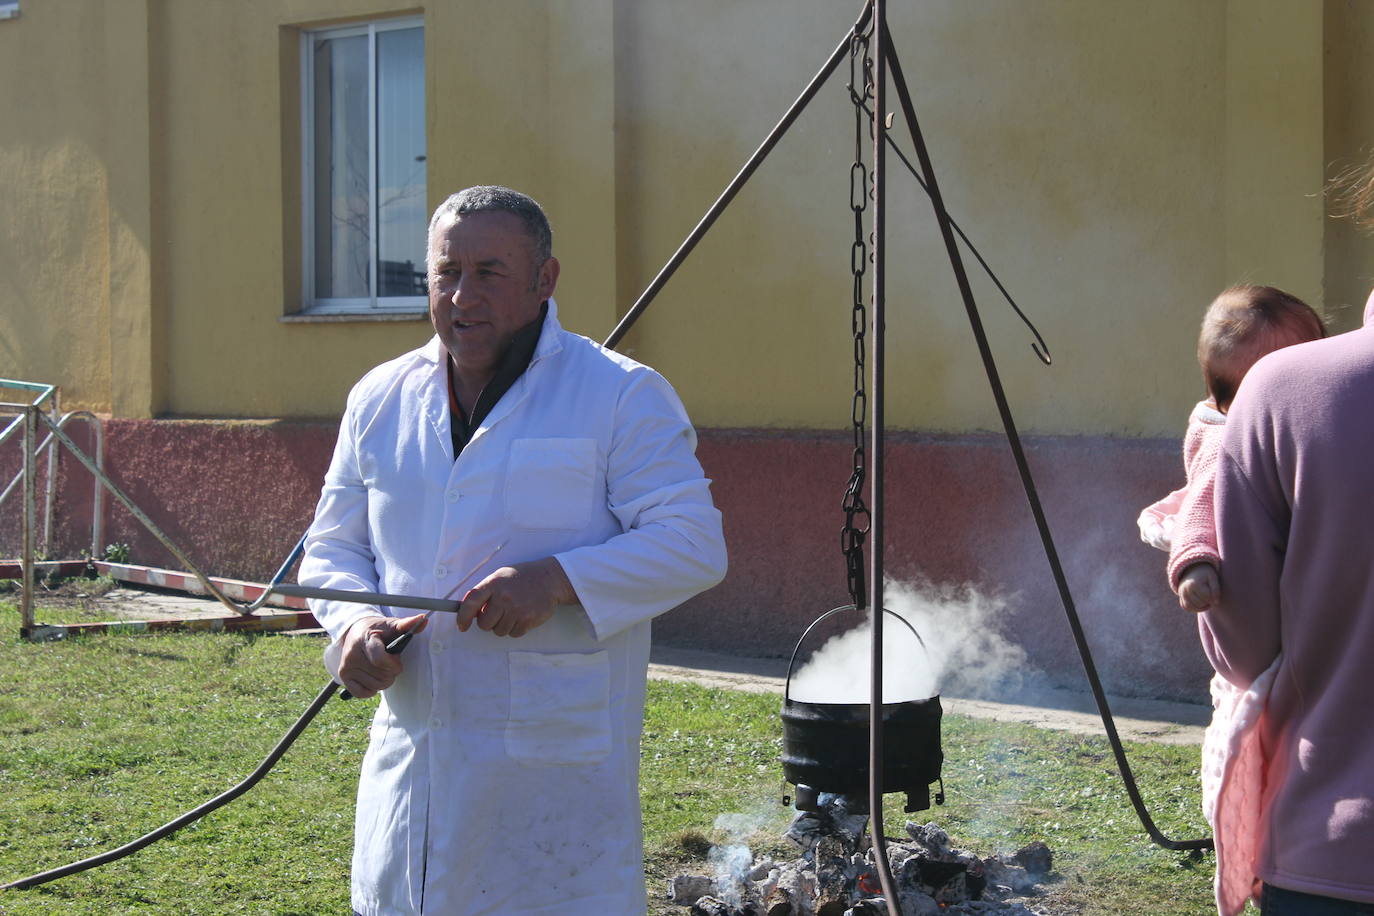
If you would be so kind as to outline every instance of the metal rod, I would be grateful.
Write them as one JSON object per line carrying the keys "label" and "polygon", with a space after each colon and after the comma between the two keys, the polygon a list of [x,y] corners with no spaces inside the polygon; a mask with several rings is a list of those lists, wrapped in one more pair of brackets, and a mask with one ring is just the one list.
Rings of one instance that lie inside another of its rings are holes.
{"label": "metal rod", "polygon": [[[14,490],[22,487],[25,473],[24,467],[21,464],[21,467],[15,476],[0,494],[0,505],[11,495]],[[25,419],[22,415],[18,418],[18,422],[22,431],[23,424]]]}
{"label": "metal rod", "polygon": [[421,610],[457,613],[461,605],[460,601],[362,591],[321,588],[288,584],[273,586],[272,592],[279,595],[356,603],[368,605],[402,607]]}
{"label": "metal rod", "polygon": [[885,344],[885,207],[886,99],[885,49],[890,40],[885,26],[886,0],[874,0],[874,109],[877,116],[872,121],[873,161],[873,273],[871,393],[872,412],[870,485],[871,491],[869,606],[871,633],[870,761],[869,805],[876,866],[889,916],[901,916],[895,884],[887,854],[884,832],[883,803],[884,724],[883,720],[884,496],[884,433],[885,411],[884,368]]}
{"label": "metal rod", "polygon": [[[44,440],[44,444],[37,447],[40,452],[46,446],[48,455],[48,471],[45,483],[45,492],[43,526],[43,533],[41,547],[41,554],[46,557],[51,555],[52,547],[53,508],[56,496],[58,465],[58,451],[50,436]],[[56,415],[60,415],[60,389],[56,389],[52,397],[51,412]]]}
{"label": "metal rod", "polygon": [[45,482],[45,492],[43,518],[42,555],[50,556],[52,552],[53,526],[53,507],[56,497],[57,480],[59,467],[57,446],[50,435],[37,449],[41,453],[46,446],[47,456],[47,474]]}
{"label": "metal rod", "polygon": [[[24,416],[22,412],[13,418],[0,434],[0,444],[6,442],[17,430],[21,429],[24,421]],[[18,407],[22,410],[27,409],[27,405],[7,405],[0,405],[6,407]]]}
{"label": "metal rod", "polygon": [[37,407],[31,406],[25,410],[23,429],[23,455],[22,566],[21,626],[20,635],[26,638],[34,627],[33,601],[36,521],[35,500],[35,487],[37,458],[35,450]]}
{"label": "metal rod", "polygon": [[722,213],[848,53],[849,35],[864,28],[872,11],[872,0],[865,4],[858,20],[824,65],[709,209],[685,240],[604,341],[603,346],[609,349],[615,348]]}
{"label": "metal rod", "polygon": [[[93,477],[92,527],[91,542],[91,558],[95,559],[103,554],[104,516],[104,490],[99,479]],[[81,411],[73,415],[86,419],[92,427],[95,446],[95,464],[103,473],[104,463],[104,449],[103,422],[94,414],[88,411]]]}
{"label": "metal rod", "polygon": [[[53,523],[53,513],[56,491],[59,462],[58,449],[49,436],[45,440],[48,456],[48,470],[45,486],[43,533],[41,552],[43,556],[50,556],[52,551]],[[56,388],[52,398],[51,413],[56,416],[61,416],[61,397],[60,388]],[[39,446],[40,452],[44,446]]]}
{"label": "metal rod", "polygon": [[[979,264],[988,278],[996,287],[1009,306],[1032,334],[1035,339],[1031,344],[1032,351],[1047,366],[1052,365],[1052,358],[1047,344],[1038,329],[1020,307],[973,242],[955,219],[951,215],[949,224]],[[923,178],[888,132],[887,137],[888,145],[923,190],[929,193]],[[871,119],[876,116],[865,105],[865,110]]]}
{"label": "metal rod", "polygon": [[[22,464],[15,476],[0,494],[0,505],[11,495],[14,490],[22,487],[25,473]],[[19,419],[22,427],[24,418],[21,416]],[[41,450],[41,444],[38,449]]]}
{"label": "metal rod", "polygon": [[46,383],[36,383],[10,379],[0,379],[0,388],[6,388],[41,392],[38,398],[32,403],[39,404],[57,387]]}
{"label": "metal rod", "polygon": [[246,607],[246,611],[251,612],[255,611],[266,603],[271,594],[280,592],[280,584],[290,569],[303,554],[308,534],[308,530],[298,541],[286,558],[261,594]]}
{"label": "metal rod", "polygon": [[[1123,748],[1082,627],[1020,440],[955,239],[951,220],[946,210],[895,49],[885,40],[881,45],[891,67],[894,83],[925,181],[926,189],[938,222],[960,293],[1017,469],[1086,674],[1132,805],[1151,839],[1161,847],[1172,850],[1210,849],[1214,846],[1211,838],[1182,841],[1171,840],[1157,828],[1144,805]],[[875,111],[881,116],[881,106]]]}

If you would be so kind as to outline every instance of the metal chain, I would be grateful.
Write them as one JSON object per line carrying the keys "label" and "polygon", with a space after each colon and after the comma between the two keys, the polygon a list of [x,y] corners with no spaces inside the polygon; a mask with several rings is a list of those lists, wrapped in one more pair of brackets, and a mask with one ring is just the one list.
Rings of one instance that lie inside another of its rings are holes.
{"label": "metal chain", "polygon": [[845,560],[848,589],[853,603],[860,610],[866,609],[867,589],[865,570],[864,545],[870,526],[870,514],[863,497],[866,474],[865,430],[867,411],[867,397],[865,385],[867,312],[864,280],[869,254],[864,227],[864,218],[871,192],[870,179],[864,156],[867,139],[865,106],[874,95],[873,61],[870,55],[870,31],[855,30],[850,43],[850,79],[847,87],[854,107],[854,158],[850,171],[850,207],[854,217],[854,239],[851,249],[851,269],[853,284],[851,324],[854,359],[854,391],[851,414],[853,432],[852,473],[846,488],[842,504],[846,521],[841,533],[841,547]]}

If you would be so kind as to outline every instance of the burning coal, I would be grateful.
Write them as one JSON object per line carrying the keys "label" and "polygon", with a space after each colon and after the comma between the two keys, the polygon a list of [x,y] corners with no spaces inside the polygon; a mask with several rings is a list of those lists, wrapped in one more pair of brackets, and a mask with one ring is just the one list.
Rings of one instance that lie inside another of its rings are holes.
{"label": "burning coal", "polygon": [[[904,702],[923,699],[942,693],[971,697],[1001,695],[1018,690],[1028,669],[1024,650],[1008,642],[997,630],[996,623],[1007,607],[1007,600],[980,593],[971,586],[943,587],[888,581],[883,588],[886,607],[912,625],[924,643],[924,647],[902,623],[888,614],[884,628],[884,702]],[[871,626],[866,622],[824,643],[793,676],[789,695],[797,701],[812,703],[867,703],[870,694]]]}
{"label": "burning coal", "polygon": [[[754,859],[745,846],[735,843],[711,852],[715,865],[728,856],[731,867],[714,875],[678,875],[668,887],[670,902],[690,908],[691,916],[876,916],[886,913],[873,851],[866,838],[867,815],[849,813],[842,798],[828,797],[820,811],[799,813],[784,836],[800,850],[798,858],[780,863],[768,858]],[[906,823],[907,840],[887,842],[901,912],[910,916],[963,916],[974,913],[995,916],[1033,916],[1037,912],[1026,900],[1043,892],[1040,885],[1052,869],[1052,852],[1042,843],[1034,843],[1009,856],[981,858],[954,847],[945,831],[933,824]]]}

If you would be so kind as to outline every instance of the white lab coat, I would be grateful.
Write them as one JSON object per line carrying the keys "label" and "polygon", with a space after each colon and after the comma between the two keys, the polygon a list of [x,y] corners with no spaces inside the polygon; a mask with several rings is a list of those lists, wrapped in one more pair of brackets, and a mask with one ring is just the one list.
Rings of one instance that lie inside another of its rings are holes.
{"label": "white lab coat", "polygon": [[[531,365],[487,416],[455,463],[452,451],[444,349],[438,340],[372,370],[351,392],[298,579],[309,586],[431,596],[464,591],[500,566],[554,555],[570,579],[583,605],[560,608],[548,622],[518,640],[474,629],[459,634],[452,615],[437,613],[401,656],[406,669],[378,704],[359,782],[351,905],[364,916],[407,914],[542,916],[643,914],[645,907],[637,769],[651,618],[721,580],[726,566],[721,520],[694,452],[696,437],[677,395],[658,373],[560,328],[552,300]],[[377,608],[317,600],[311,608],[332,637]],[[503,542],[502,548],[467,581],[458,580]],[[415,612],[383,608],[392,617]]]}

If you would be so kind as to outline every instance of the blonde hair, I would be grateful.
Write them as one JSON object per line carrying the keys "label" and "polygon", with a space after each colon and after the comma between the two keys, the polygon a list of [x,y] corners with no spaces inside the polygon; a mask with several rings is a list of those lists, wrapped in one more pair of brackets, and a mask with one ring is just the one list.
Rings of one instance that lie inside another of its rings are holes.
{"label": "blonde hair", "polygon": [[1334,217],[1351,219],[1356,226],[1362,229],[1374,229],[1374,154],[1369,159],[1360,164],[1348,167],[1329,181],[1325,192],[1331,204],[1331,212]]}

